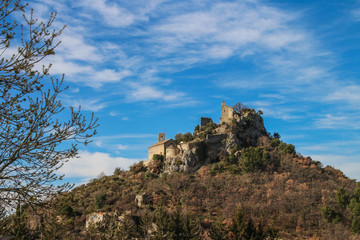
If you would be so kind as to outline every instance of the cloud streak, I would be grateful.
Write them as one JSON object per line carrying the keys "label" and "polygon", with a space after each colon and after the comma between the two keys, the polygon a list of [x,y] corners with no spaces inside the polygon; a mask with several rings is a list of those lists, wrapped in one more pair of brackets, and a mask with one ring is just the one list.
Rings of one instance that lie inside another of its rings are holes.
{"label": "cloud streak", "polygon": [[89,180],[97,176],[103,172],[107,175],[111,175],[116,167],[120,167],[124,169],[128,169],[130,165],[131,165],[144,159],[134,159],[119,157],[111,157],[109,153],[97,152],[92,153],[87,151],[80,151],[79,154],[79,158],[70,159],[63,167],[58,170],[58,174],[64,174],[68,178],[74,178],[72,177],[82,178],[85,180]]}

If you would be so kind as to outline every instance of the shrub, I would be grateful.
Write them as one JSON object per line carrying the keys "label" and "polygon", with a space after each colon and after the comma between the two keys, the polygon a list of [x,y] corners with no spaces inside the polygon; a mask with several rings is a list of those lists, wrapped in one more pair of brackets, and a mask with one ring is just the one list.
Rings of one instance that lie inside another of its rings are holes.
{"label": "shrub", "polygon": [[150,162],[148,166],[149,171],[153,173],[158,174],[160,173],[163,165],[164,156],[162,155],[154,154],[153,161]]}
{"label": "shrub", "polygon": [[64,205],[62,206],[61,206],[59,210],[60,214],[61,214],[67,217],[71,217],[74,216],[74,212],[72,207],[68,205]]}
{"label": "shrub", "polygon": [[192,134],[189,132],[187,132],[187,133],[182,136],[184,136],[183,141],[186,142],[192,141],[194,139]]}
{"label": "shrub", "polygon": [[273,138],[276,139],[280,139],[281,137],[279,133],[275,132],[274,131]]}
{"label": "shrub", "polygon": [[283,142],[279,145],[279,150],[284,153],[287,154],[295,155],[296,154],[295,150],[295,146],[291,144],[287,144]]}
{"label": "shrub", "polygon": [[226,161],[230,164],[233,164],[238,162],[238,160],[236,156],[235,157],[235,153],[238,151],[238,147],[236,144],[233,149],[232,149],[230,154],[227,160],[229,161]]}
{"label": "shrub", "polygon": [[159,161],[163,162],[164,160],[164,156],[159,154],[154,154],[152,159],[155,161]]}
{"label": "shrub", "polygon": [[322,209],[322,215],[323,219],[329,222],[333,223],[337,223],[342,221],[343,217],[341,213],[337,212],[333,209],[330,208],[326,206],[323,208]]}
{"label": "shrub", "polygon": [[350,199],[349,195],[344,188],[345,187],[341,187],[336,194],[336,199],[339,206],[343,209],[345,209],[348,204],[350,203]]}
{"label": "shrub", "polygon": [[145,165],[144,166],[143,161],[140,161],[140,162],[136,164],[136,162],[134,165],[130,166],[130,172],[134,173],[135,174],[140,172],[144,172],[148,170],[147,169]]}
{"label": "shrub", "polygon": [[198,125],[197,124],[194,130],[194,132],[199,132],[200,130],[200,126]]}
{"label": "shrub", "polygon": [[125,171],[120,167],[116,167],[113,173],[113,175],[119,175],[123,172]]}
{"label": "shrub", "polygon": [[181,141],[187,142],[192,141],[194,139],[193,135],[189,132],[184,134],[180,133],[176,134],[175,137],[175,141],[178,143],[183,142]]}
{"label": "shrub", "polygon": [[103,193],[98,195],[95,198],[95,205],[97,209],[100,209],[104,207],[107,195]]}
{"label": "shrub", "polygon": [[240,164],[243,171],[245,172],[264,171],[267,166],[269,162],[270,157],[268,152],[264,148],[260,147],[250,147],[242,150],[242,153],[240,157]]}
{"label": "shrub", "polygon": [[211,171],[210,169],[210,174],[214,176],[215,175],[219,173],[221,173],[225,171],[226,170],[225,163],[223,162],[216,162],[218,163],[214,163],[212,166]]}
{"label": "shrub", "polygon": [[270,144],[272,148],[274,148],[280,145],[281,141],[277,138],[273,139],[272,139]]}
{"label": "shrub", "polygon": [[176,137],[174,137],[176,142],[179,143],[182,141],[183,141],[184,137],[185,136],[181,133],[179,133],[174,136]]}

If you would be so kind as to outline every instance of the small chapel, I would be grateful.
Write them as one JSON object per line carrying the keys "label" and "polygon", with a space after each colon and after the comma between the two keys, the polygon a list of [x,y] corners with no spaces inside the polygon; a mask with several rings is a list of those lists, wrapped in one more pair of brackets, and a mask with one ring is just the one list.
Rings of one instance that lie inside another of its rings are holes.
{"label": "small chapel", "polygon": [[164,155],[165,159],[167,155],[175,155],[177,154],[172,152],[177,150],[177,146],[176,142],[172,139],[165,140],[165,133],[159,133],[158,140],[158,142],[148,148],[148,160],[152,160],[154,154]]}

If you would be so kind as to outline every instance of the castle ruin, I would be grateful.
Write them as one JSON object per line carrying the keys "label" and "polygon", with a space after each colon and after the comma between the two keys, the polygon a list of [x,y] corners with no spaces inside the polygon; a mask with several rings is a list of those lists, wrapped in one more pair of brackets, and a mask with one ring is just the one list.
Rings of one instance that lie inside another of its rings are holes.
{"label": "castle ruin", "polygon": [[220,123],[223,124],[221,123],[231,124],[234,118],[235,111],[234,110],[232,107],[226,105],[225,101],[223,101],[221,105],[221,114]]}
{"label": "castle ruin", "polygon": [[[182,149],[187,146],[181,146],[179,145],[172,139],[165,140],[165,133],[159,133],[158,139],[158,143],[156,143],[148,148],[148,160],[143,164],[147,165],[149,161],[153,159],[154,154],[162,155],[166,158],[167,157],[174,157],[179,153],[180,149]],[[220,123],[223,124],[232,124],[232,122],[234,118],[235,110],[231,107],[226,105],[225,101],[223,101],[221,105],[221,114]],[[212,122],[212,119],[210,118],[201,117],[201,126],[205,126],[210,122]]]}

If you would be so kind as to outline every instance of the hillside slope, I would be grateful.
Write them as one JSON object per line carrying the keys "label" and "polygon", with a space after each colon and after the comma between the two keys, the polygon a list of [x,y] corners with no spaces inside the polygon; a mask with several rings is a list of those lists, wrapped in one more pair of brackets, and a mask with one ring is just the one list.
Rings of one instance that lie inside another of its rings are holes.
{"label": "hillside slope", "polygon": [[[342,172],[296,153],[294,146],[281,141],[278,134],[272,135],[266,132],[260,113],[248,108],[236,113],[235,121],[230,124],[217,125],[211,122],[202,127],[197,126],[193,134],[177,134],[177,141],[186,147],[175,156],[168,158],[158,155],[144,166],[143,161],[132,166],[128,172],[116,168],[113,175],[94,179],[87,184],[78,187],[56,199],[54,206],[41,222],[33,213],[28,212],[29,220],[32,224],[32,228],[51,238],[66,239],[153,239],[357,239],[360,231],[360,188],[355,181],[348,179]],[[102,216],[103,220],[96,223],[91,220],[91,216]],[[89,227],[85,229],[86,221]]]}

